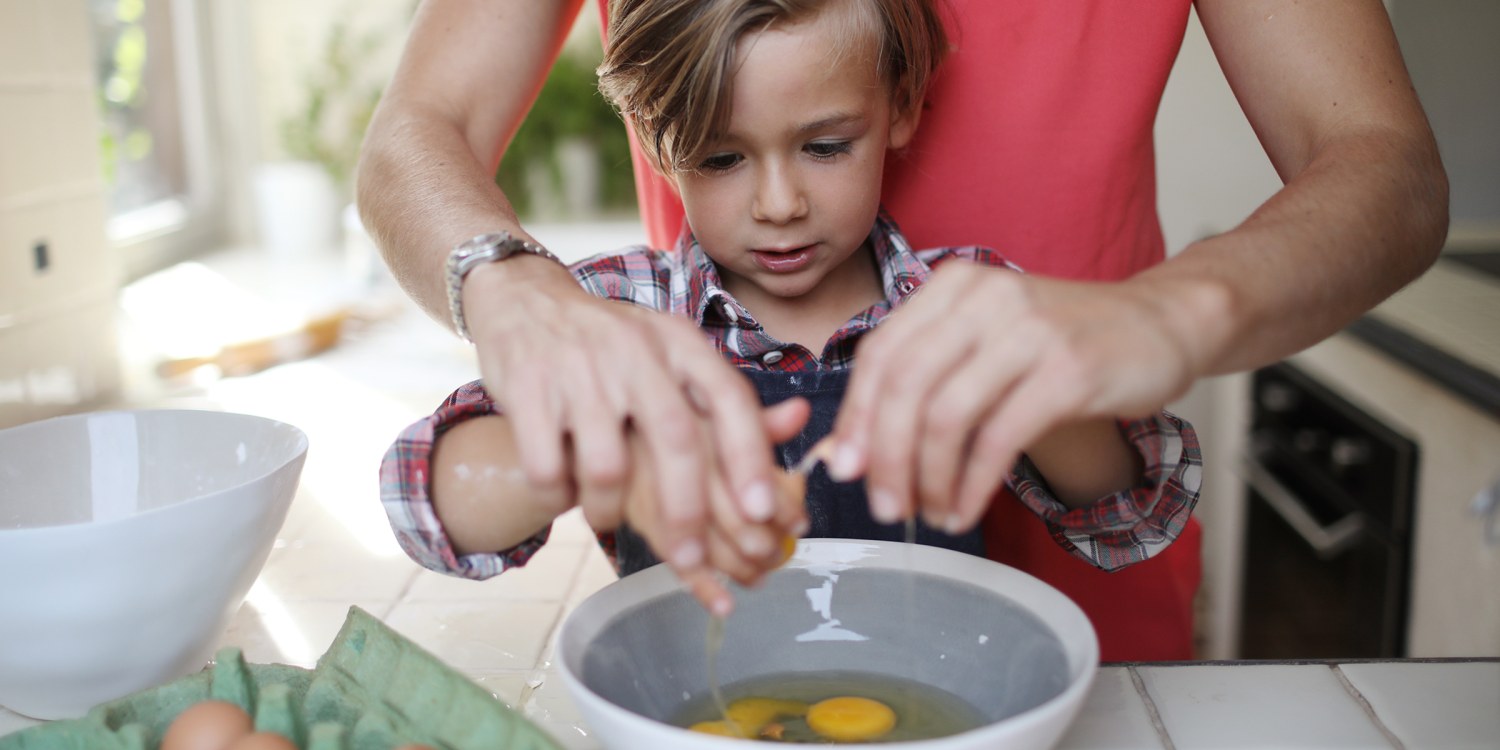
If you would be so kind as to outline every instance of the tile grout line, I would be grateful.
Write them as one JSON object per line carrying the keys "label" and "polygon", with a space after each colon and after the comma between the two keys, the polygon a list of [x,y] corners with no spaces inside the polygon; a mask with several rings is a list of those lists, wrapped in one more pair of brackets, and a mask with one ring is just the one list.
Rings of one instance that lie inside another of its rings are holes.
{"label": "tile grout line", "polygon": [[405,601],[413,588],[414,588],[423,569],[419,567],[412,571],[407,580],[401,589],[391,601],[385,612],[380,619],[383,621],[392,614],[399,605]]}
{"label": "tile grout line", "polygon": [[567,607],[573,593],[579,585],[586,559],[588,550],[584,550],[579,556],[573,567],[569,582],[562,595],[557,613],[549,627],[540,653],[529,672],[518,701],[518,706],[524,706],[530,701],[539,685],[532,686],[539,673],[545,674],[545,669],[542,665],[551,652],[555,652],[554,640],[558,636],[557,632],[567,611]]}
{"label": "tile grout line", "polygon": [[1337,664],[1333,664],[1329,667],[1341,684],[1348,695],[1353,698],[1376,728],[1392,745],[1397,750],[1406,750],[1404,743],[1382,721],[1373,707]]}
{"label": "tile grout line", "polygon": [[1142,700],[1148,714],[1149,719],[1163,746],[1164,750],[1177,750],[1161,718],[1155,703],[1138,672],[1134,666],[1127,667],[1133,685],[1138,695]]}

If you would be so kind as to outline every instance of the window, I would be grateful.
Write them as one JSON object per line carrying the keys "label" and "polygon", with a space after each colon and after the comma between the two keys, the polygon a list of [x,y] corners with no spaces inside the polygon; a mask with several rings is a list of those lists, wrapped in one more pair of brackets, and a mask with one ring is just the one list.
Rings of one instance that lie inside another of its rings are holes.
{"label": "window", "polygon": [[199,252],[223,237],[223,201],[218,174],[210,166],[210,111],[204,85],[209,62],[205,56],[205,26],[196,0],[87,0],[94,29],[97,91],[104,125],[101,140],[101,160],[112,199],[108,231],[111,242],[124,254],[122,261],[130,277],[137,277]]}

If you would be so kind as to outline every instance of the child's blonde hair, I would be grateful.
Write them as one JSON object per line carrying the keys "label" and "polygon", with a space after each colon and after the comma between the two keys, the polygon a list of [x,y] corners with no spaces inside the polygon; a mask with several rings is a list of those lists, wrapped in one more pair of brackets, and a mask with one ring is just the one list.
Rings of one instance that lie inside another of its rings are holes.
{"label": "child's blonde hair", "polygon": [[648,158],[663,172],[693,171],[711,142],[728,128],[735,47],[742,35],[778,22],[791,23],[810,19],[824,12],[840,11],[848,29],[830,55],[866,54],[889,91],[894,112],[909,113],[920,107],[933,74],[947,51],[947,38],[934,0],[609,0],[609,38],[603,62],[598,69],[600,90],[632,124]]}

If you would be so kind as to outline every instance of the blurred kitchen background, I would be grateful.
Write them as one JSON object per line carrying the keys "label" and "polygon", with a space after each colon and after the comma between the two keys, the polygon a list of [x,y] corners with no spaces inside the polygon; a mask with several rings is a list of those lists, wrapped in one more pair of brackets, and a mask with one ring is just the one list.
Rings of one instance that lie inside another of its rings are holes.
{"label": "blurred kitchen background", "polygon": [[[349,182],[363,127],[397,58],[414,3],[407,0],[0,0],[0,428],[63,413],[121,405],[198,405],[267,414],[298,424],[314,438],[304,485],[335,487],[375,505],[375,467],[394,431],[427,412],[454,387],[478,375],[470,350],[415,309],[395,287],[354,215]],[[1444,154],[1452,186],[1452,228],[1444,259],[1433,272],[1346,332],[1272,371],[1206,380],[1174,407],[1198,424],[1205,449],[1205,574],[1199,618],[1201,658],[1500,655],[1500,279],[1500,44],[1500,4],[1489,0],[1396,0],[1386,3]],[[592,0],[499,177],[539,239],[570,260],[639,241],[623,128],[591,87],[600,44]],[[1235,225],[1280,185],[1193,20],[1165,97],[1157,128],[1161,214],[1170,251]]]}

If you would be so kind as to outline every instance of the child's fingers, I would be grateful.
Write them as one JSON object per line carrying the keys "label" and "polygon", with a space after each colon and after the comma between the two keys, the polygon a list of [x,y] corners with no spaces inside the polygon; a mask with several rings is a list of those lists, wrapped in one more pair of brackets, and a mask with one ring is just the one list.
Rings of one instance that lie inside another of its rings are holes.
{"label": "child's fingers", "polygon": [[809,402],[801,397],[793,397],[764,408],[761,412],[761,420],[767,436],[772,443],[779,444],[795,438],[805,427],[812,411]]}
{"label": "child's fingers", "polygon": [[[777,510],[771,522],[781,536],[800,537],[807,529],[807,520],[805,502],[805,476],[780,471],[774,473],[777,499]],[[764,409],[760,415],[767,435],[774,444],[784,443],[798,436],[805,427],[810,416],[811,408],[809,403],[801,397],[793,397]]]}
{"label": "child's fingers", "polygon": [[713,572],[706,568],[701,568],[681,575],[681,580],[690,593],[710,614],[720,617],[728,617],[731,613],[734,605],[732,594]]}
{"label": "child's fingers", "polygon": [[723,574],[743,586],[753,585],[771,568],[776,560],[774,542],[772,554],[768,560],[753,559],[743,554],[735,543],[730,540],[720,528],[710,528],[707,535],[709,565],[713,570]]}

